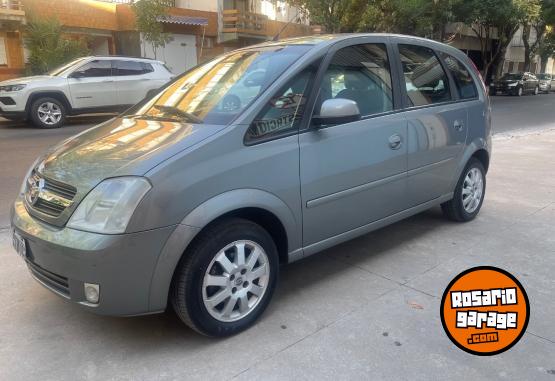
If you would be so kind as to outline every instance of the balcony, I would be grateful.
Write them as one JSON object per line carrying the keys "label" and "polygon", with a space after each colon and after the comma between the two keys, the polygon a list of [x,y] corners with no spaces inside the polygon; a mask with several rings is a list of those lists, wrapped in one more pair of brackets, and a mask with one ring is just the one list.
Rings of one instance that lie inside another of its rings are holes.
{"label": "balcony", "polygon": [[23,9],[22,1],[18,0],[0,0],[0,21],[8,22],[25,23],[25,13]]}
{"label": "balcony", "polygon": [[[138,0],[95,0],[98,1],[111,3],[120,4],[132,4]],[[162,3],[167,7],[175,7],[175,0],[162,0],[161,3]]]}
{"label": "balcony", "polygon": [[268,17],[260,14],[248,12],[244,12],[237,9],[229,9],[223,11],[223,26],[221,31],[223,34],[224,41],[236,40],[241,37],[263,39],[268,39]]}

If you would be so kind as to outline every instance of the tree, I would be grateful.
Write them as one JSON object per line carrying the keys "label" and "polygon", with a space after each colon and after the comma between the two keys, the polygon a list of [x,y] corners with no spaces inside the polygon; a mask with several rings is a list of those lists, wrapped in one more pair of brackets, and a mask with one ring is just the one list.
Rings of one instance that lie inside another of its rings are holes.
{"label": "tree", "polygon": [[[549,29],[555,22],[555,0],[542,0],[540,11],[537,15],[531,15],[532,17],[524,21],[522,37],[525,53],[524,70],[529,71],[532,58],[538,53],[539,48]],[[531,41],[531,31],[535,30],[535,38]]]}
{"label": "tree", "polygon": [[78,57],[88,55],[89,51],[84,40],[72,39],[63,35],[62,27],[57,19],[38,19],[31,16],[29,21],[25,29],[24,39],[24,43],[29,53],[28,66],[28,70],[30,74],[43,74]]}
{"label": "tree", "polygon": [[362,0],[287,0],[289,4],[297,7],[305,15],[309,15],[312,23],[324,26],[328,33],[349,32],[353,32],[357,27],[359,18],[363,12],[367,2]]}
{"label": "tree", "polygon": [[538,15],[540,8],[539,0],[466,0],[458,3],[455,12],[457,21],[461,21],[470,26],[479,41],[482,59],[482,72],[485,78],[494,70],[498,76],[502,68],[507,49],[515,33],[522,24]]}
{"label": "tree", "polygon": [[161,0],[139,0],[133,4],[132,7],[136,15],[136,22],[138,31],[143,35],[143,55],[146,56],[146,47],[144,42],[149,42],[153,48],[155,59],[157,55],[157,49],[160,47],[164,47],[171,39],[170,34],[163,31],[163,27],[160,21],[164,17],[168,15],[167,1]]}
{"label": "tree", "polygon": [[555,55],[555,33],[552,28],[548,26],[547,31],[544,35],[537,49],[537,53],[541,59],[541,72],[544,73],[546,72],[547,63],[549,58]]}

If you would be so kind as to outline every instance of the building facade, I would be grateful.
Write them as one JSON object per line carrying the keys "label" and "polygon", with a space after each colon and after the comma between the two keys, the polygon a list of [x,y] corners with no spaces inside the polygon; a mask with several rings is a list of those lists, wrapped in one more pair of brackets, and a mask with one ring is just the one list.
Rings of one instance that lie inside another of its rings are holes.
{"label": "building facade", "polygon": [[169,33],[170,41],[162,48],[154,49],[137,30],[134,11],[131,6],[135,0],[0,0],[0,80],[23,75],[26,54],[24,47],[23,34],[25,23],[34,18],[57,18],[68,36],[86,40],[92,55],[115,55],[143,56],[163,60],[173,72],[178,74],[198,64],[227,51],[271,39],[282,30],[281,37],[310,35],[310,28],[306,20],[299,22],[297,10],[282,1],[254,0],[164,0],[168,6],[168,15],[159,19],[165,32]]}

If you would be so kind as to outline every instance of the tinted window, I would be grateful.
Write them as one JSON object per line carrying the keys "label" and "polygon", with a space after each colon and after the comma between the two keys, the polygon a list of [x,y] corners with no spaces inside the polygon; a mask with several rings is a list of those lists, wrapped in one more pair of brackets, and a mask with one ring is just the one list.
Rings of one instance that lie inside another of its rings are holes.
{"label": "tinted window", "polygon": [[250,142],[266,138],[286,132],[291,131],[298,130],[301,119],[305,110],[308,92],[308,88],[316,69],[312,67],[303,71],[288,82],[268,103],[261,112],[255,119],[246,134],[246,141]]}
{"label": "tinted window", "polygon": [[399,45],[399,50],[401,58],[408,99],[409,106],[418,106],[444,102],[451,100],[448,78],[433,50],[422,46],[410,45]]}
{"label": "tinted window", "polygon": [[111,65],[111,61],[107,60],[93,60],[82,66],[76,70],[81,76],[86,77],[99,77],[112,76],[111,72],[112,70]]}
{"label": "tinted window", "polygon": [[362,116],[367,116],[392,110],[393,106],[393,100],[390,71],[386,47],[382,44],[367,44],[353,46],[341,49],[335,54],[323,78],[316,108],[316,113],[319,113],[321,104],[326,100],[339,98],[352,100],[356,102]]}
{"label": "tinted window", "polygon": [[140,75],[154,71],[151,65],[146,63],[133,61],[116,61],[115,63],[116,69],[117,67],[116,75],[121,76]]}
{"label": "tinted window", "polygon": [[452,76],[457,87],[458,94],[461,99],[468,99],[477,97],[477,90],[472,77],[469,71],[459,60],[452,56],[444,53],[441,53],[443,59],[446,65]]}

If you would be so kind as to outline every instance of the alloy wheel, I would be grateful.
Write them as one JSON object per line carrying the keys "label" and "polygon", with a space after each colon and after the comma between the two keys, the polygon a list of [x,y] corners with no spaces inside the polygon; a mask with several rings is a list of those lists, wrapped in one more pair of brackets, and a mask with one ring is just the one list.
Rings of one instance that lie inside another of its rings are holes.
{"label": "alloy wheel", "polygon": [[202,297],[204,305],[210,315],[221,322],[233,322],[243,318],[253,311],[262,299],[268,287],[270,276],[270,267],[268,257],[263,248],[255,242],[247,240],[240,240],[229,244],[218,252],[209,265],[204,276],[202,288]]}
{"label": "alloy wheel", "polygon": [[61,120],[62,116],[62,111],[60,107],[56,104],[52,102],[44,102],[39,106],[37,110],[38,116],[41,122],[47,125],[55,125]]}
{"label": "alloy wheel", "polygon": [[480,204],[483,195],[484,187],[483,174],[479,169],[474,167],[470,169],[466,175],[463,183],[462,192],[462,203],[464,208],[467,213],[471,214],[477,209]]}

